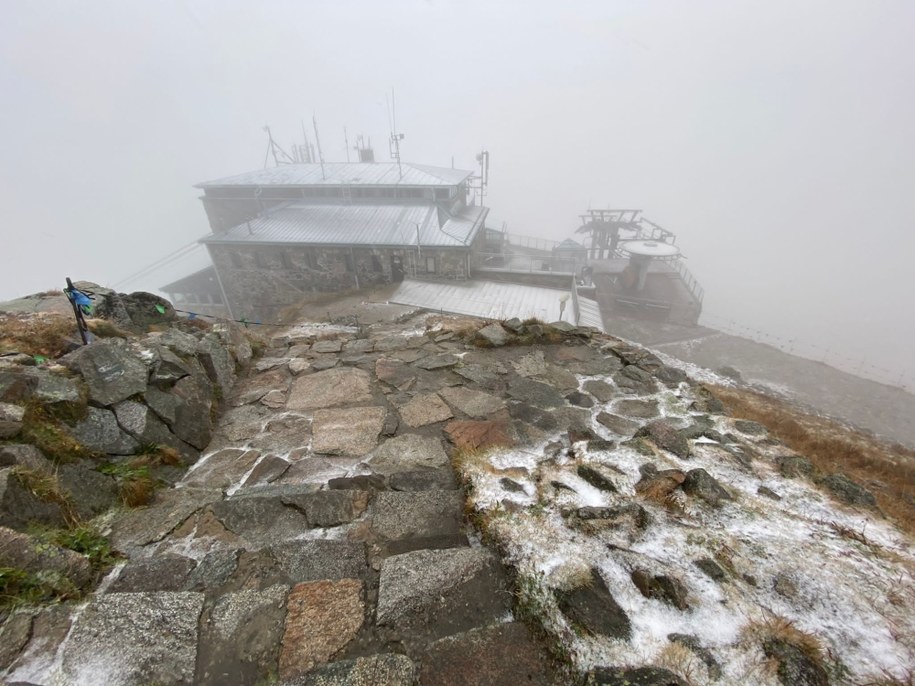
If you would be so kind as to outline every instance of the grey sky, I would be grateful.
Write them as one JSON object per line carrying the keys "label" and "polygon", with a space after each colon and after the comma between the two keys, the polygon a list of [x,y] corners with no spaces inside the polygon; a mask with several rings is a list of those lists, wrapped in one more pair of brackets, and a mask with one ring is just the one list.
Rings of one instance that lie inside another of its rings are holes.
{"label": "grey sky", "polygon": [[[61,286],[65,275],[113,284],[208,231],[193,183],[258,167],[263,163],[266,122],[284,145],[299,137],[300,121],[317,113],[326,159],[344,160],[343,130],[371,135],[380,158],[386,158],[386,93],[395,88],[405,160],[469,168],[484,145],[492,154],[491,213],[517,232],[564,239],[577,227],[577,215],[589,206],[643,207],[648,217],[678,233],[691,268],[707,288],[706,313],[789,338],[797,338],[915,376],[913,293],[915,186],[915,4],[909,0],[549,2],[244,2],[232,0],[111,1],[6,3],[0,29],[0,228],[2,239],[0,298]],[[127,290],[155,288],[179,273],[126,283]]]}

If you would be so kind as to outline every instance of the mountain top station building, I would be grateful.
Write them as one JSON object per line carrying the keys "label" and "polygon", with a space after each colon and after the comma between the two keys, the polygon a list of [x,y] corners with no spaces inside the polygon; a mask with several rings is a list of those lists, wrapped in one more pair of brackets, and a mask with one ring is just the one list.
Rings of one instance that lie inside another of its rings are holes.
{"label": "mountain top station building", "polygon": [[473,253],[484,250],[486,233],[483,229],[488,209],[468,202],[472,171],[404,163],[362,163],[286,164],[198,184],[212,233],[200,240],[208,249],[226,308],[231,317],[267,320],[308,294],[354,289],[416,277],[462,280],[470,278]]}

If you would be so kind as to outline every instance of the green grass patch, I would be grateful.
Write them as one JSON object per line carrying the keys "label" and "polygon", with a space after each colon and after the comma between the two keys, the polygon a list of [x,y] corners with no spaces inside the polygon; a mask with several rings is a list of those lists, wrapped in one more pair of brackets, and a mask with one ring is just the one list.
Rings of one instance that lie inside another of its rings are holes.
{"label": "green grass patch", "polygon": [[73,584],[61,574],[54,572],[33,573],[14,567],[0,567],[0,609],[11,609],[24,605],[32,605],[54,601],[75,599],[79,597],[79,592]]}

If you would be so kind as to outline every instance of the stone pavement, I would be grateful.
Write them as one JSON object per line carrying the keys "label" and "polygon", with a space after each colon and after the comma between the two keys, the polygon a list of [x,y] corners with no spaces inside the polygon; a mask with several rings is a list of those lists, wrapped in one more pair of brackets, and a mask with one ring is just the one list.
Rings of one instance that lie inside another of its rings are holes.
{"label": "stone pavement", "polygon": [[572,364],[610,373],[620,364],[583,345],[577,355],[564,350],[520,358],[519,349],[482,349],[446,330],[424,332],[419,318],[405,325],[376,325],[360,338],[354,331],[316,334],[300,328],[273,338],[268,349],[233,389],[209,447],[176,487],[160,492],[151,506],[123,513],[111,523],[111,540],[127,557],[86,604],[71,612],[54,607],[36,616],[16,640],[20,653],[6,673],[7,682],[89,684],[428,684],[553,684],[558,678],[544,645],[513,614],[513,587],[496,553],[479,542],[465,520],[464,499],[450,462],[455,451],[541,440],[545,429],[576,421],[576,409],[563,396],[576,382],[555,361],[564,353]]}

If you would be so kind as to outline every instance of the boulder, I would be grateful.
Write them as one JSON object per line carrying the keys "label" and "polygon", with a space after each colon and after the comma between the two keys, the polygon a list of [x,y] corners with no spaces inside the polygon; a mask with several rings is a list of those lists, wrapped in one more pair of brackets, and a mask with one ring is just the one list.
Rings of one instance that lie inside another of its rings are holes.
{"label": "boulder", "polygon": [[682,486],[683,491],[692,496],[703,500],[713,506],[718,506],[722,501],[733,500],[733,498],[728,491],[721,486],[706,470],[701,468],[688,471]]}
{"label": "boulder", "polygon": [[696,655],[707,666],[709,677],[714,680],[719,680],[722,674],[720,665],[709,650],[703,646],[697,637],[692,635],[679,633],[670,633],[667,637],[670,642],[679,644],[684,646]]}
{"label": "boulder", "polygon": [[647,437],[660,448],[668,451],[682,458],[689,458],[690,450],[689,443],[682,431],[665,419],[651,421],[636,432],[635,437]]}
{"label": "boulder", "polygon": [[685,585],[676,578],[666,575],[653,575],[643,569],[635,569],[631,574],[631,579],[643,596],[660,600],[681,610],[689,610],[688,594]]}
{"label": "boulder", "polygon": [[0,444],[0,468],[20,465],[34,471],[50,474],[55,468],[52,462],[47,459],[37,447],[29,444],[21,444]]}
{"label": "boulder", "polygon": [[119,494],[116,480],[92,468],[92,463],[87,461],[81,461],[74,464],[61,464],[56,472],[59,485],[69,496],[77,515],[84,520],[88,520],[118,504],[119,500]]}
{"label": "boulder", "polygon": [[762,644],[764,655],[777,661],[777,675],[783,686],[829,686],[828,675],[821,665],[798,647],[787,641],[777,638],[770,638]]}
{"label": "boulder", "polygon": [[25,408],[21,406],[4,402],[0,402],[0,441],[14,437],[22,430]]}
{"label": "boulder", "polygon": [[308,523],[311,527],[332,527],[351,522],[365,511],[368,501],[368,492],[353,490],[329,490],[295,495],[286,495],[281,497],[282,503],[296,508],[304,512]]}
{"label": "boulder", "polygon": [[618,393],[617,389],[612,385],[604,381],[596,380],[589,380],[584,382],[583,389],[602,403],[610,402]]}
{"label": "boulder", "polygon": [[[66,523],[65,512],[59,503],[42,499],[30,488],[16,471],[18,467],[0,469],[0,526],[24,531],[32,521],[52,527],[64,527]],[[51,478],[44,474],[42,478]]]}
{"label": "boulder", "polygon": [[196,354],[198,343],[198,339],[192,334],[174,328],[170,328],[156,336],[156,342],[163,346],[165,346],[179,355],[186,357],[190,357]]}
{"label": "boulder", "polygon": [[86,557],[76,552],[37,539],[29,535],[0,526],[0,567],[15,568],[47,577],[49,582],[54,583],[49,574],[56,575],[63,583],[70,582],[75,589],[85,589],[93,580],[94,576],[89,562]]}
{"label": "boulder", "polygon": [[576,472],[578,476],[591,485],[600,490],[607,492],[617,492],[618,490],[616,486],[611,479],[601,472],[598,468],[588,465],[581,464],[577,467]]}
{"label": "boulder", "polygon": [[843,474],[839,473],[835,473],[825,477],[818,483],[826,488],[836,497],[843,502],[850,505],[867,507],[872,508],[876,507],[876,500],[873,494],[869,491]]}
{"label": "boulder", "polygon": [[631,417],[642,418],[644,419],[656,417],[659,413],[657,400],[627,399],[622,399],[613,403],[612,408],[614,412]]}
{"label": "boulder", "polygon": [[70,431],[71,435],[82,444],[94,452],[116,455],[130,455],[135,453],[139,445],[136,439],[124,431],[119,425],[115,415],[111,410],[94,407],[88,407],[86,416],[78,422]]}
{"label": "boulder", "polygon": [[[156,357],[153,361],[150,368],[149,383],[166,388],[169,387],[182,378],[190,374],[192,370],[191,365],[180,358],[167,347],[159,345],[154,347]],[[196,347],[196,339],[192,338]]]}
{"label": "boulder", "polygon": [[228,396],[236,377],[235,372],[235,362],[230,353],[216,333],[210,333],[203,336],[198,343],[196,353],[197,358],[202,364],[210,380],[220,388],[224,397]]}
{"label": "boulder", "polygon": [[631,624],[627,615],[612,596],[599,572],[592,568],[589,582],[577,588],[566,591],[558,589],[554,591],[560,610],[573,624],[591,633],[612,638],[629,639],[631,634]]}
{"label": "boulder", "polygon": [[12,371],[4,370],[0,370],[0,402],[20,402],[28,399],[34,393],[38,386],[38,379],[37,375],[24,373],[19,370]]}
{"label": "boulder", "polygon": [[102,339],[83,347],[61,359],[61,363],[82,375],[89,387],[89,400],[103,406],[109,406],[145,391],[148,378],[148,369],[143,360],[121,339]]}
{"label": "boulder", "polygon": [[694,565],[710,578],[715,581],[720,582],[727,579],[727,573],[715,560],[705,557],[694,561]]}
{"label": "boulder", "polygon": [[114,405],[113,409],[120,427],[142,444],[162,445],[174,448],[186,458],[192,461],[198,456],[195,450],[172,433],[147,405],[133,400],[125,400]]}
{"label": "boulder", "polygon": [[776,461],[781,475],[787,478],[802,477],[807,477],[811,476],[814,470],[812,463],[806,458],[796,455],[778,457]]}
{"label": "boulder", "polygon": [[476,337],[482,344],[494,347],[498,347],[506,345],[509,341],[511,335],[498,323],[494,323],[481,328],[476,333]]}

